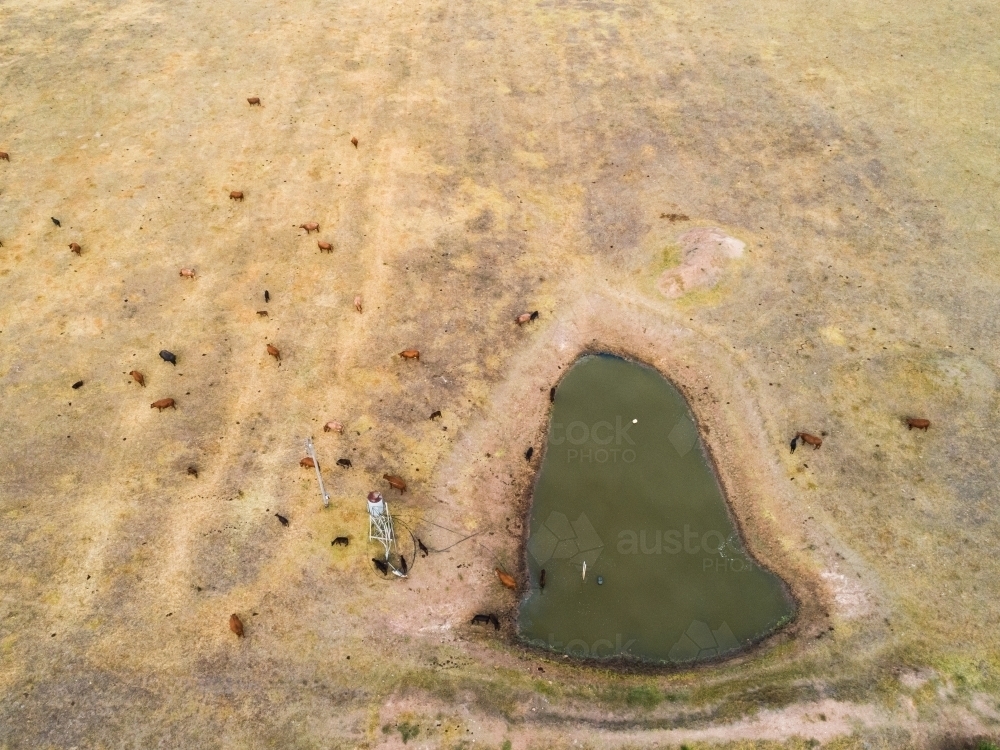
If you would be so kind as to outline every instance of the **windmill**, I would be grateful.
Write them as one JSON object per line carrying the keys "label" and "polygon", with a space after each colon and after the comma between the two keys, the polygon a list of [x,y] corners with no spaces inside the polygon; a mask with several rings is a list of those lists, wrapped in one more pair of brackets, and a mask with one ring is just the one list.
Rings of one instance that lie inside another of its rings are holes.
{"label": "windmill", "polygon": [[312,458],[316,472],[324,507],[329,507],[330,499],[329,493],[325,489],[318,459],[315,453],[313,442],[311,437],[306,440],[306,449],[308,456]]}
{"label": "windmill", "polygon": [[391,553],[395,548],[396,543],[392,520],[388,506],[380,492],[373,491],[368,494],[367,500],[370,526],[369,540],[383,544],[385,552],[385,560],[388,562]]}

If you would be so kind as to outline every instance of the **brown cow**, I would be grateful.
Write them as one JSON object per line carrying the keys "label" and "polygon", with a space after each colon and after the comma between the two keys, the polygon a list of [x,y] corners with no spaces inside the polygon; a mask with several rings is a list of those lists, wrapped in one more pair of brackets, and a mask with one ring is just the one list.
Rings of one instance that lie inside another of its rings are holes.
{"label": "brown cow", "polygon": [[318,232],[320,227],[318,223],[312,222],[302,224],[298,227],[305,229],[307,233],[314,231]]}
{"label": "brown cow", "polygon": [[907,418],[906,422],[910,431],[914,428],[922,429],[926,431],[930,425],[930,420],[923,418]]}
{"label": "brown cow", "polygon": [[175,408],[175,402],[173,398],[163,398],[152,403],[150,408],[156,408],[160,411],[166,408]]}
{"label": "brown cow", "polygon": [[144,377],[142,373],[138,370],[134,370],[129,373],[133,379],[142,386],[145,387]]}
{"label": "brown cow", "polygon": [[354,307],[360,314],[363,310],[362,303],[362,298],[360,295],[356,295],[354,299]]}
{"label": "brown cow", "polygon": [[278,349],[271,344],[267,344],[266,347],[267,353],[273,357],[280,362],[280,353]]}
{"label": "brown cow", "polygon": [[321,252],[328,252],[332,253],[333,249],[332,244],[324,241],[318,241],[318,246]]}
{"label": "brown cow", "polygon": [[354,148],[358,148],[358,144],[359,142],[357,138],[356,137],[352,137],[351,139],[351,143],[356,147]]}
{"label": "brown cow", "polygon": [[259,310],[258,312],[257,310],[257,315],[261,317],[269,317],[268,311],[266,310]]}
{"label": "brown cow", "polygon": [[304,468],[315,468],[315,463],[313,458],[307,456],[300,460],[300,466]]}
{"label": "brown cow", "polygon": [[261,101],[259,97],[249,97],[247,100],[250,106],[261,106]]}
{"label": "brown cow", "polygon": [[244,199],[244,195],[242,191],[231,191],[229,196],[232,200],[243,201]]}
{"label": "brown cow", "polygon": [[796,437],[800,439],[805,443],[811,445],[816,449],[820,448],[823,442],[822,438],[803,432],[797,432]]}
{"label": "brown cow", "polygon": [[6,152],[0,152],[0,159],[10,162],[9,154]]}
{"label": "brown cow", "polygon": [[242,621],[237,614],[233,613],[230,617],[229,622],[229,629],[240,638],[244,638],[244,630]]}
{"label": "brown cow", "polygon": [[73,242],[68,246],[70,250],[74,253],[78,255],[82,255],[82,250],[81,246],[77,243]]}
{"label": "brown cow", "polygon": [[414,359],[419,360],[420,355],[419,350],[409,349],[399,352],[399,357],[406,359]]}
{"label": "brown cow", "polygon": [[401,494],[404,493],[407,487],[406,483],[400,476],[384,474],[383,477],[390,485],[392,487],[400,491]]}
{"label": "brown cow", "polygon": [[511,576],[503,571],[499,568],[495,568],[495,571],[501,583],[506,587],[510,589],[516,589],[517,584],[515,579]]}
{"label": "brown cow", "polygon": [[324,425],[324,432],[329,432],[333,431],[335,432],[342,433],[344,429],[343,425],[336,421],[330,421]]}
{"label": "brown cow", "polygon": [[179,276],[186,278],[195,278],[195,269],[191,268],[182,268],[179,272]]}

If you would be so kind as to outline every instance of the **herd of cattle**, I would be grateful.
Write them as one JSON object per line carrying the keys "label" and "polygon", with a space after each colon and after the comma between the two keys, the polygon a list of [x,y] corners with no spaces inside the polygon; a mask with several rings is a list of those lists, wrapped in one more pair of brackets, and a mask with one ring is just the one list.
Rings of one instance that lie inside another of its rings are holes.
{"label": "herd of cattle", "polygon": [[[819,450],[824,438],[804,432],[797,432],[791,441],[790,447],[793,454],[800,441]],[[498,631],[500,624],[496,614],[475,614],[471,624],[493,624]],[[175,398],[165,397],[151,402],[150,407],[160,411],[177,408]],[[383,479],[393,488],[403,494],[408,486],[400,476],[384,474]],[[927,430],[931,424],[928,419],[910,417],[903,420],[909,429]],[[233,613],[229,621],[229,628],[239,637],[244,637],[244,626],[238,615]],[[508,574],[497,568],[495,572],[503,586],[512,589],[516,589],[516,581]],[[539,311],[521,313],[515,319],[515,323],[520,326],[538,319]],[[420,352],[416,349],[404,349],[397,354],[401,359],[420,361]],[[266,343],[265,350],[280,366],[281,356],[279,349],[271,343]],[[318,222],[305,222],[297,226],[308,234],[321,231]],[[329,421],[324,426],[324,431],[342,433],[345,427],[338,421]],[[161,350],[158,355],[166,362],[176,366],[177,356],[168,350]],[[316,240],[320,253],[332,253],[334,248],[330,241]],[[145,376],[138,370],[132,370],[129,374],[136,383],[145,388]],[[195,268],[180,268],[179,274],[182,278],[196,279]],[[229,193],[230,199],[241,202],[245,199],[243,191],[234,190]],[[352,302],[358,314],[363,312],[362,297],[357,294]],[[77,255],[83,255],[83,248],[75,241],[69,244],[70,251]],[[376,566],[384,575],[389,571],[383,560],[372,559]],[[311,468],[315,466],[313,458],[306,457],[300,460],[300,466]],[[246,99],[250,106],[262,106],[259,96]],[[337,537],[331,544],[347,546],[348,537]],[[351,468],[350,459],[343,458],[336,462],[342,468]],[[10,154],[0,150],[0,160],[10,162]],[[426,556],[429,549],[418,539],[420,551]],[[287,526],[289,522],[285,517],[275,514],[282,525]],[[528,448],[524,457],[530,461],[533,454],[533,448]],[[542,570],[539,583],[543,589],[545,584],[545,571]],[[435,411],[430,415],[430,419],[441,418],[441,411]],[[351,137],[351,144],[357,149],[360,143],[356,137]],[[270,293],[266,289],[263,296],[266,304],[270,301]],[[190,466],[187,473],[197,476],[197,470]],[[257,312],[262,318],[269,315],[265,309]],[[61,227],[59,219],[52,217],[53,225]],[[83,385],[83,381],[77,381],[72,388],[78,388]],[[402,557],[402,567],[405,576],[407,565]],[[550,400],[554,401],[555,387],[550,392]]]}

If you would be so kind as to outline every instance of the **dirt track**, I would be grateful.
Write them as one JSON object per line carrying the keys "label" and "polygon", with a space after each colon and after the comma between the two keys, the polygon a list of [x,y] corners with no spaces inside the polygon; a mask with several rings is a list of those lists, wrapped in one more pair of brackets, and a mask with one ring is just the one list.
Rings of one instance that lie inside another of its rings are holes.
{"label": "dirt track", "polygon": [[[836,747],[891,747],[1000,734],[1000,563],[997,559],[997,348],[1000,290],[996,249],[998,11],[969,2],[921,9],[904,2],[705,4],[635,2],[443,3],[13,2],[0,14],[0,198],[0,747],[402,747],[569,747],[649,747],[758,740],[796,748],[812,737]],[[693,672],[620,675],[550,659],[516,646],[509,618],[500,636],[467,625],[471,612],[514,608],[492,567],[520,568],[521,515],[533,481],[523,448],[540,444],[549,387],[583,349],[618,350],[657,365],[690,395],[753,552],[789,580],[804,603],[802,620],[767,650]],[[363,498],[372,487],[384,490],[397,514],[436,549],[478,531],[475,540],[418,560],[408,582],[384,582],[371,573]],[[312,472],[297,465],[312,434],[334,502],[323,511]],[[746,243],[738,258],[693,248],[695,227]],[[795,431],[828,432],[821,451],[787,451]],[[903,416],[930,417],[930,431],[907,431]],[[379,477],[401,474],[410,486],[401,497]],[[225,624],[236,611],[248,635],[238,642]],[[537,308],[541,320],[518,328],[514,316]],[[677,294],[676,275],[707,285]],[[344,422],[345,434],[321,432],[328,419]],[[407,347],[421,350],[419,362],[394,356]],[[177,353],[176,368],[158,358],[161,348]],[[170,396],[177,410],[148,406]]]}

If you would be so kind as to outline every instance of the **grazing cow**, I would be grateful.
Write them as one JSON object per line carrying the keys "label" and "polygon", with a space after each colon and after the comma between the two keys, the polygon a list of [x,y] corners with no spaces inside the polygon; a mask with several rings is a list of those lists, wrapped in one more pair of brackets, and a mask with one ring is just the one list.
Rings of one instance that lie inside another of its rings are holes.
{"label": "grazing cow", "polygon": [[6,152],[0,152],[0,159],[10,162],[9,154]]}
{"label": "grazing cow", "polygon": [[317,243],[319,248],[321,252],[327,252],[332,253],[333,249],[332,244],[324,241],[318,241]]}
{"label": "grazing cow", "polygon": [[69,249],[74,253],[78,255],[82,255],[82,248],[78,243],[74,242],[69,244]]}
{"label": "grazing cow", "polygon": [[690,219],[686,215],[678,213],[662,213],[660,216],[661,219],[668,219],[672,223],[679,221],[687,221]]}
{"label": "grazing cow", "polygon": [[540,573],[539,582],[539,588],[544,589],[546,582],[546,570],[542,569]]}
{"label": "grazing cow", "polygon": [[555,398],[556,394],[556,388],[551,386],[549,394],[550,399],[550,403],[554,403]]}
{"label": "grazing cow", "polygon": [[80,381],[75,382],[72,386],[73,389],[78,389],[84,385],[84,381],[80,379]]}
{"label": "grazing cow", "polygon": [[274,516],[278,519],[282,526],[287,527],[289,524],[289,520],[285,517],[275,512]]}
{"label": "grazing cow", "polygon": [[269,317],[269,314],[267,310],[259,310],[258,312],[257,310],[257,315],[261,317]]}
{"label": "grazing cow", "polygon": [[271,344],[267,344],[266,349],[267,353],[275,358],[280,363],[280,353],[278,349]]}
{"label": "grazing cow", "polygon": [[349,459],[345,458],[339,458],[336,463],[340,466],[344,468],[352,468],[352,463]]}
{"label": "grazing cow", "polygon": [[429,419],[434,420],[442,417],[442,414],[440,410],[435,410],[435,411],[431,413]]}
{"label": "grazing cow", "polygon": [[158,355],[166,362],[168,362],[175,366],[176,366],[176,356],[171,352],[167,350],[161,350]]}
{"label": "grazing cow", "polygon": [[523,313],[516,317],[515,321],[519,326],[525,324],[531,320],[531,313]]}
{"label": "grazing cow", "polygon": [[269,291],[265,289],[264,294],[264,298],[266,303],[269,303],[270,298]]}
{"label": "grazing cow", "polygon": [[515,579],[511,576],[503,571],[499,568],[495,568],[495,571],[502,585],[510,589],[516,589],[517,584]]}
{"label": "grazing cow", "polygon": [[408,574],[408,566],[405,557],[401,555],[400,559],[401,561],[401,572],[404,577]]}
{"label": "grazing cow", "polygon": [[179,275],[184,278],[195,278],[195,269],[191,268],[183,268],[179,270]]}
{"label": "grazing cow", "polygon": [[336,421],[330,421],[324,425],[324,432],[329,432],[334,431],[339,433],[343,432],[344,428],[342,424]]}
{"label": "grazing cow", "polygon": [[230,617],[229,622],[229,629],[240,638],[244,638],[244,629],[242,621],[237,614],[233,613]]}
{"label": "grazing cow", "polygon": [[493,615],[485,614],[475,614],[470,624],[490,624],[492,621]]}
{"label": "grazing cow", "polygon": [[418,537],[417,539],[418,547],[424,557],[427,557],[429,552],[428,548],[425,545]]}
{"label": "grazing cow", "polygon": [[930,420],[923,418],[907,418],[906,422],[910,431],[914,428],[922,429],[926,431],[930,425]]}
{"label": "grazing cow", "polygon": [[134,380],[134,381],[145,387],[144,377],[142,373],[138,370],[134,370],[129,373]]}
{"label": "grazing cow", "polygon": [[524,456],[526,460],[530,462],[531,459],[533,455],[534,451],[533,447],[529,447],[525,452]]}
{"label": "grazing cow", "polygon": [[823,442],[822,438],[803,432],[799,432],[795,435],[805,443],[813,446],[817,450],[820,448]]}
{"label": "grazing cow", "polygon": [[354,299],[354,307],[360,314],[363,310],[362,303],[362,298],[360,295],[356,295]]}
{"label": "grazing cow", "polygon": [[530,320],[532,321],[537,320],[539,316],[539,312],[537,311],[533,311],[530,315]]}
{"label": "grazing cow", "polygon": [[790,449],[791,453],[794,453],[797,447],[797,443],[798,437],[796,436],[797,437],[793,437],[790,443]]}
{"label": "grazing cow", "polygon": [[320,227],[318,223],[310,222],[299,225],[299,228],[302,228],[306,230],[307,234],[313,231],[318,232]]}
{"label": "grazing cow", "polygon": [[58,219],[54,217],[50,217],[55,226],[60,227],[61,227],[61,223]]}
{"label": "grazing cow", "polygon": [[388,565],[385,561],[380,560],[376,558],[372,558],[372,561],[377,569],[383,574],[383,576],[387,575],[389,570]]}
{"label": "grazing cow", "polygon": [[351,142],[357,150],[359,141],[356,137],[351,137]]}
{"label": "grazing cow", "polygon": [[152,403],[150,408],[156,408],[160,411],[166,408],[175,408],[175,400],[172,398],[163,398]]}
{"label": "grazing cow", "polygon": [[261,101],[259,97],[249,97],[247,100],[250,106],[261,106]]}
{"label": "grazing cow", "polygon": [[231,191],[229,195],[230,199],[242,202],[244,199],[244,195],[242,191]]}
{"label": "grazing cow", "polygon": [[189,466],[187,469],[187,474],[196,478],[198,478],[199,474],[198,469],[194,466]]}
{"label": "grazing cow", "polygon": [[410,349],[399,352],[399,356],[404,359],[412,359],[419,360],[420,354],[418,350]]}
{"label": "grazing cow", "polygon": [[315,463],[312,457],[307,457],[300,459],[300,466],[304,468],[315,468]]}
{"label": "grazing cow", "polygon": [[331,542],[331,546],[345,546],[345,547],[349,545],[349,537],[341,536],[336,538]]}
{"label": "grazing cow", "polygon": [[401,494],[405,492],[407,486],[405,481],[401,477],[393,475],[384,474],[383,477],[390,485],[392,487],[400,491]]}

